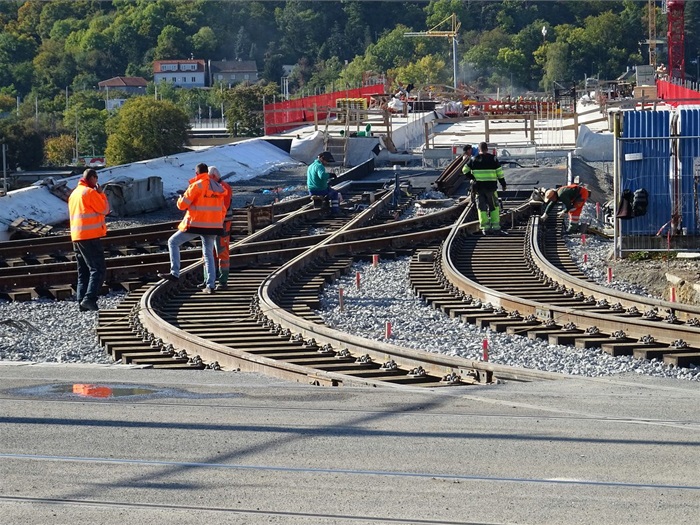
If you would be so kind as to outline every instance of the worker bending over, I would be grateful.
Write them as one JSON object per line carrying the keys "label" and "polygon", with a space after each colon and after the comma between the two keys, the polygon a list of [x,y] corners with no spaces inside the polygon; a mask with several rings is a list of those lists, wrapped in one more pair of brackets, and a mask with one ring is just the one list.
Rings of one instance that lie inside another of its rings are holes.
{"label": "worker bending over", "polygon": [[580,216],[583,208],[590,194],[589,190],[582,186],[577,184],[572,184],[560,187],[556,190],[550,189],[545,192],[545,201],[547,205],[541,219],[546,221],[549,213],[557,202],[561,202],[565,208],[557,215],[562,219],[568,212],[569,218],[569,225],[566,233],[575,233],[579,231]]}

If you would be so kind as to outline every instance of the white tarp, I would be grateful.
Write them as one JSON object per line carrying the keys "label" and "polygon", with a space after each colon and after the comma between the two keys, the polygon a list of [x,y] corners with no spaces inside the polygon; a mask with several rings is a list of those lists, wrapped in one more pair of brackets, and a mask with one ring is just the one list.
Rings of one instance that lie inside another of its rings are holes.
{"label": "white tarp", "polygon": [[[99,171],[100,184],[127,177],[138,180],[156,176],[161,177],[163,184],[163,193],[167,196],[174,196],[178,190],[184,190],[193,176],[195,165],[201,162],[218,167],[223,179],[229,181],[247,180],[280,169],[299,166],[300,163],[291,158],[286,152],[262,139],[252,139],[236,143],[217,146],[194,152],[186,152],[171,156],[104,169]],[[47,224],[56,224],[68,221],[68,211],[66,202],[51,193],[46,186],[38,185],[9,192],[6,196],[0,197],[0,241],[8,240],[9,236],[8,227],[16,218],[23,217]],[[80,176],[65,179],[70,189],[76,186]]]}
{"label": "white tarp", "polygon": [[580,125],[578,137],[576,143],[574,154],[581,157],[585,160],[591,162],[602,162],[607,161],[609,162],[613,160],[614,140],[613,134],[609,132],[603,132],[597,133],[592,131],[585,125]]}

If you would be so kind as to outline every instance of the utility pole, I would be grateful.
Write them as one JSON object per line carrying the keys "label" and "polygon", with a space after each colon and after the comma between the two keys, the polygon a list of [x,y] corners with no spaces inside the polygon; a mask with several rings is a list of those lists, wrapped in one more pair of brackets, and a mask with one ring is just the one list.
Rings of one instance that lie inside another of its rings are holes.
{"label": "utility pole", "polygon": [[8,189],[7,182],[6,155],[6,152],[7,146],[3,141],[2,146],[2,154],[3,176],[3,196],[8,194],[7,193]]}
{"label": "utility pole", "polygon": [[[457,87],[457,80],[458,76],[457,71],[457,50],[458,32],[461,26],[461,24],[454,13],[449,17],[448,17],[432,28],[424,32],[408,32],[404,33],[404,37],[448,37],[452,39],[453,55],[453,86],[456,91]],[[451,30],[438,30],[438,28],[449,21],[451,22]]]}

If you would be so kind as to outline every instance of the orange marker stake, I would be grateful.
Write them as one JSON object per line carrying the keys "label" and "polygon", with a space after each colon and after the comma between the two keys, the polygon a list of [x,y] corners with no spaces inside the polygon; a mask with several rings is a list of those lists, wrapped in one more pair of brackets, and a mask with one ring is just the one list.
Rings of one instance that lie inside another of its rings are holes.
{"label": "orange marker stake", "polygon": [[488,361],[489,357],[489,348],[488,339],[483,339],[482,344],[483,355],[483,359],[484,361]]}
{"label": "orange marker stake", "polygon": [[390,321],[388,321],[386,322],[385,331],[385,338],[389,339],[390,337],[391,339],[392,331],[392,326]]}

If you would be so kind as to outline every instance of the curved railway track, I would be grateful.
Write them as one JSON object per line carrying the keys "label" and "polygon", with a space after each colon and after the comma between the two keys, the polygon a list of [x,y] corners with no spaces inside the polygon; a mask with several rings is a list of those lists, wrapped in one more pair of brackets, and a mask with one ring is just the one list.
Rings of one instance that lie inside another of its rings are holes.
{"label": "curved railway track", "polygon": [[452,231],[431,268],[414,260],[412,272],[432,271],[443,283],[437,291],[415,278],[413,286],[419,294],[450,315],[493,330],[543,339],[552,344],[572,345],[579,348],[600,348],[612,356],[629,355],[642,359],[658,359],[669,365],[684,366],[700,363],[700,308],[616,291],[589,281],[571,259],[553,218],[546,227],[538,217],[531,217],[527,224],[511,229],[507,237],[478,237],[470,235],[461,227]]}
{"label": "curved railway track", "polygon": [[[129,269],[129,257],[138,257],[139,280],[133,279],[129,295],[116,310],[100,311],[98,333],[102,345],[116,360],[162,368],[223,368],[257,371],[284,378],[328,385],[461,385],[489,382],[495,377],[514,380],[557,379],[559,375],[422,352],[370,341],[331,329],[315,314],[323,286],[348,271],[354,260],[380,254],[382,258],[412,254],[410,278],[416,294],[453,317],[494,330],[585,348],[598,346],[610,354],[662,359],[668,364],[683,366],[700,361],[700,309],[617,292],[588,281],[569,257],[553,218],[546,228],[533,213],[534,203],[522,199],[518,192],[508,192],[502,219],[508,235],[493,237],[478,236],[474,209],[468,199],[438,213],[398,221],[400,210],[410,204],[419,191],[409,185],[398,188],[360,183],[351,191],[349,185],[343,192],[354,195],[343,218],[329,218],[325,210],[315,209],[306,198],[275,215],[271,224],[250,235],[241,235],[231,247],[231,273],[228,290],[207,297],[198,290],[202,269],[198,249],[182,253],[186,267],[179,283],[144,284],[144,277],[167,266],[167,261],[145,262],[143,254],[119,257]],[[153,232],[133,230],[134,238],[152,244]],[[55,249],[49,243],[22,258],[39,260],[36,253]],[[9,265],[0,270],[0,280],[19,270]],[[116,233],[109,247],[125,245]],[[0,258],[11,252],[4,246],[0,246]],[[13,249],[24,250],[18,241]]]}

